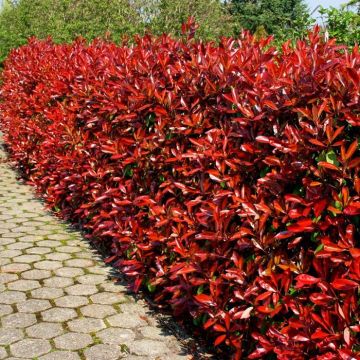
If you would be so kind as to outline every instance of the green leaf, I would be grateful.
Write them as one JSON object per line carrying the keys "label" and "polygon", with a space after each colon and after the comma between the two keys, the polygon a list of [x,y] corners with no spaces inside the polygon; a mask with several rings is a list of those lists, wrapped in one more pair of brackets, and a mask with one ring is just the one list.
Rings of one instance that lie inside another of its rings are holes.
{"label": "green leaf", "polygon": [[316,254],[322,250],[323,250],[324,246],[324,244],[319,244],[321,245],[318,245],[314,252],[314,254]]}

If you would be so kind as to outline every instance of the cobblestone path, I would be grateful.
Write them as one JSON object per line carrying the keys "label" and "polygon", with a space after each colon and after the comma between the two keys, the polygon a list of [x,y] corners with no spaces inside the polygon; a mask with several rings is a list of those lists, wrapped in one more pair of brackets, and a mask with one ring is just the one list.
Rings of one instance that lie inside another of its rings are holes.
{"label": "cobblestone path", "polygon": [[108,270],[79,233],[67,230],[66,226],[46,212],[40,202],[34,199],[31,188],[17,181],[15,173],[1,161],[6,156],[0,147],[0,340],[0,359],[74,360],[79,359],[99,360],[126,359],[182,360],[189,359],[174,336],[165,333],[143,303],[135,300],[127,294],[124,286],[114,284],[108,277]]}

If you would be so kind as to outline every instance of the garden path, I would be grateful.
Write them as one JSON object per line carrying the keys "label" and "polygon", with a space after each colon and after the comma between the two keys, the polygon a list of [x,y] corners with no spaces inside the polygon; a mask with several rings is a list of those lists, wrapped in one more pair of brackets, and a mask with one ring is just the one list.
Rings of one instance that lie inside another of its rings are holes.
{"label": "garden path", "polygon": [[5,152],[0,148],[0,359],[74,360],[78,359],[101,360],[125,359],[130,360],[142,359],[147,360],[184,360],[190,358],[175,337],[162,329],[143,301],[137,301],[128,294],[124,285],[117,285],[109,276],[109,269],[79,233],[68,229],[65,225],[45,211],[41,203],[35,199],[31,188],[18,181],[15,173],[5,162]]}

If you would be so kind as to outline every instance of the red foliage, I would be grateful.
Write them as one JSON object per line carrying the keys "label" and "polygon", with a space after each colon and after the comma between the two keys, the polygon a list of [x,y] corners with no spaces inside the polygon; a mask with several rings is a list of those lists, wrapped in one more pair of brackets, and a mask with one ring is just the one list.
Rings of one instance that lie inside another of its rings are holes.
{"label": "red foliage", "polygon": [[147,287],[157,303],[169,304],[175,315],[189,315],[208,332],[220,349],[230,349],[235,359],[275,356],[279,359],[358,359],[360,346],[359,302],[360,266],[360,155],[358,143],[360,119],[359,93],[360,57],[358,46],[351,51],[330,41],[324,41],[315,29],[306,42],[299,41],[294,49],[286,43],[278,53],[268,40],[257,41],[246,33],[238,39],[223,39],[219,45],[199,42],[191,38],[177,41],[167,36],[138,38],[135,45],[96,41],[88,46],[80,40],[70,45],[55,45],[50,41],[31,40],[29,44],[13,51],[6,63],[2,78],[0,111],[3,131],[12,157],[53,208],[58,209],[64,217],[85,226],[97,244],[104,244],[112,254],[110,260],[132,279],[134,288]]}

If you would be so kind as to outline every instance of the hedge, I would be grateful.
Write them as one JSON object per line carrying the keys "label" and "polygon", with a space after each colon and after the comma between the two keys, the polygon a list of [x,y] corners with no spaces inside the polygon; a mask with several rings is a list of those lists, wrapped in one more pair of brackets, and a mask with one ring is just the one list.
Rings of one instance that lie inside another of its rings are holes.
{"label": "hedge", "polygon": [[11,158],[52,208],[65,218],[84,227],[94,243],[108,251],[108,260],[130,278],[134,290],[147,289],[155,303],[170,308],[175,316],[190,319],[212,340],[223,357],[258,359],[357,359],[360,355],[359,295],[360,273],[360,160],[358,143],[360,120],[360,54],[357,46],[350,50],[320,36],[316,27],[305,41],[298,41],[294,48],[285,42],[280,51],[271,46],[271,39],[257,41],[246,32],[237,39],[223,38],[219,44],[202,42],[192,39],[193,27],[190,23],[184,28],[191,33],[187,39],[176,40],[166,35],[138,37],[133,45],[125,43],[120,46],[99,39],[88,45],[80,39],[67,46],[31,39],[28,44],[13,51],[6,62],[2,77],[0,110],[2,130]]}

